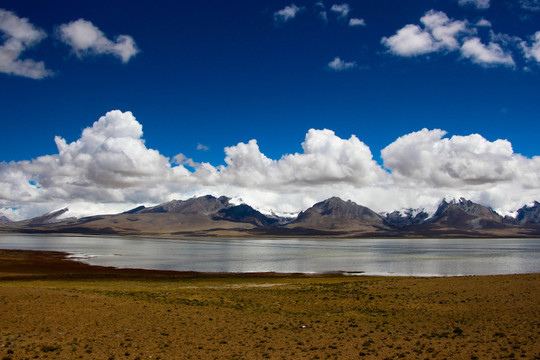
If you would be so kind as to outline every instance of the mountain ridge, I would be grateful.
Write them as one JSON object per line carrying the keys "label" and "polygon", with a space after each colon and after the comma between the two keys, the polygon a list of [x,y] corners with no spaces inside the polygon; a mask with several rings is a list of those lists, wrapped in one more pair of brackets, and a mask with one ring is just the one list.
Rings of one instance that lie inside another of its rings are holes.
{"label": "mountain ridge", "polygon": [[423,209],[408,209],[402,212],[396,212],[379,214],[350,200],[345,201],[337,197],[332,197],[320,202],[301,212],[293,219],[266,215],[246,204],[233,205],[228,197],[207,195],[184,200],[174,200],[151,207],[139,206],[119,214],[90,216],[78,219],[72,218],[60,219],[69,210],[66,208],[24,221],[0,223],[0,231],[9,232],[65,233],[176,236],[271,236],[294,237],[301,236],[352,237],[526,237],[540,236],[540,204],[536,201],[530,206],[526,205],[517,211],[517,217],[513,219],[504,218],[491,209],[463,198],[448,201],[444,198],[431,218]]}

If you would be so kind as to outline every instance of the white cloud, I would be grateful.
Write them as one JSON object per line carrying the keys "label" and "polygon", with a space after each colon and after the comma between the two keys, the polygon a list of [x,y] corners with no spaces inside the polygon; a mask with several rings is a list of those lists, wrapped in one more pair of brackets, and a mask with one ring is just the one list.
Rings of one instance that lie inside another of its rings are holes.
{"label": "white cloud", "polygon": [[522,9],[533,12],[540,12],[540,0],[520,0],[519,3]]}
{"label": "white cloud", "polygon": [[403,186],[416,187],[443,187],[467,189],[477,187],[492,186],[497,183],[516,183],[526,187],[540,188],[540,178],[537,172],[540,168],[540,157],[528,159],[514,153],[510,142],[506,140],[498,140],[491,142],[477,134],[465,136],[454,136],[449,139],[444,137],[446,132],[438,129],[432,130],[423,130],[402,136],[381,151],[385,167],[391,170],[394,181]]}
{"label": "white cloud", "polygon": [[335,57],[333,60],[328,63],[328,67],[336,71],[342,71],[351,69],[356,67],[357,66],[356,62],[346,62],[342,60],[338,57]]}
{"label": "white cloud", "polygon": [[463,57],[468,58],[475,63],[484,66],[495,66],[500,65],[514,67],[515,63],[510,53],[504,51],[498,43],[490,42],[487,46],[483,44],[479,38],[475,37],[469,39],[464,42],[461,48],[461,53]]}
{"label": "white cloud", "polygon": [[473,6],[479,9],[488,9],[490,6],[490,0],[458,0],[459,5],[462,6]]}
{"label": "white cloud", "polygon": [[164,184],[187,179],[191,173],[182,166],[172,167],[168,159],[155,150],[146,148],[142,139],[142,126],[138,123],[130,112],[123,113],[117,110],[108,113],[82,132],[80,139],[69,144],[62,138],[57,136],[55,140],[59,154],[42,156],[33,160],[7,163],[0,163],[0,199],[15,201],[30,201],[35,203],[65,201],[112,202],[129,202],[148,201],[156,197],[162,198],[167,190]]}
{"label": "white cloud", "polygon": [[206,145],[199,143],[197,145],[197,150],[208,151],[209,149],[210,148]]}
{"label": "white cloud", "polygon": [[540,62],[540,31],[537,31],[532,37],[533,44],[530,47],[525,41],[521,42],[521,46],[526,58],[529,59],[533,59],[537,61],[538,62]]}
{"label": "white cloud", "polygon": [[23,52],[39,43],[47,36],[45,32],[31,24],[28,19],[19,17],[10,11],[0,9],[0,33],[3,33],[4,42],[0,47],[0,72],[35,79],[40,79],[54,75],[51,71],[45,68],[45,64],[39,60],[39,62],[29,59],[19,59]]}
{"label": "white cloud", "polygon": [[477,20],[476,26],[481,27],[492,27],[492,26],[491,22],[483,18],[478,21]]}
{"label": "white cloud", "polygon": [[349,21],[349,25],[350,27],[361,26],[366,26],[365,20],[364,19],[352,18]]}
{"label": "white cloud", "polygon": [[389,211],[406,207],[424,207],[434,209],[443,196],[466,197],[504,212],[510,212],[537,198],[540,188],[540,157],[527,158],[513,152],[510,142],[506,140],[489,141],[477,134],[445,138],[446,132],[442,130],[423,130],[402,136],[382,150],[381,154],[386,170],[375,161],[369,147],[353,135],[347,139],[338,137],[332,130],[309,130],[302,145],[302,152],[284,155],[275,160],[263,154],[256,140],[225,147],[225,165],[219,166],[197,162],[178,153],[172,160],[145,146],[141,125],[131,113],[116,110],[109,112],[83,131],[78,140],[68,143],[61,137],[55,138],[59,153],[19,162],[0,162],[0,211],[14,219],[26,218],[67,206],[71,209],[67,215],[84,215],[120,212],[141,204],[151,205],[174,199],[185,199],[195,195],[213,194],[241,198],[247,203],[265,212],[295,213],[331,196],[340,196],[379,211]]}
{"label": "white cloud", "polygon": [[333,4],[330,10],[338,15],[339,18],[343,19],[347,18],[350,11],[351,11],[350,7],[348,3],[344,3],[342,4]]}
{"label": "white cloud", "polygon": [[383,37],[381,43],[389,48],[390,52],[396,55],[409,57],[441,51],[451,51],[456,50],[459,46],[458,37],[464,33],[470,32],[465,21],[451,20],[444,12],[429,10],[420,20],[424,26],[424,28],[414,24],[409,24],[398,30],[396,34],[390,37]]}
{"label": "white cloud", "polygon": [[325,5],[323,5],[325,4],[321,1],[315,3],[315,9],[317,12],[317,17],[318,17],[324,21],[325,25],[328,21],[328,17]]}
{"label": "white cloud", "polygon": [[274,21],[276,24],[280,24],[285,23],[295,18],[299,12],[300,12],[304,9],[303,7],[299,7],[294,4],[291,4],[282,9],[275,12],[273,16],[274,17]]}
{"label": "white cloud", "polygon": [[123,63],[126,63],[139,52],[134,40],[130,35],[120,35],[113,41],[107,38],[104,33],[89,21],[82,19],[61,25],[58,29],[58,33],[61,40],[70,46],[75,54],[80,57],[91,55],[97,55],[108,54],[120,58]]}
{"label": "white cloud", "polygon": [[242,143],[225,149],[226,156],[225,161],[227,165],[220,168],[220,172],[228,184],[236,184],[244,186],[290,186],[321,185],[339,183],[346,183],[364,185],[375,183],[384,178],[386,174],[373,159],[370,149],[354,135],[348,140],[337,137],[333,131],[310,129],[306,135],[305,140],[302,144],[303,153],[284,155],[280,160],[273,160],[266,157],[259,149],[256,140],[252,140],[246,144]]}
{"label": "white cloud", "polygon": [[420,20],[424,25],[426,30],[432,35],[435,42],[435,47],[438,49],[450,50],[451,51],[457,49],[459,45],[457,37],[461,34],[468,32],[470,32],[467,28],[467,24],[465,21],[451,20],[444,12],[429,10]]}
{"label": "white cloud", "polygon": [[[452,52],[459,51],[462,57],[470,60],[474,63],[484,67],[503,66],[515,68],[515,63],[511,53],[508,48],[517,44],[522,40],[518,38],[503,34],[490,33],[491,40],[487,45],[483,44],[480,38],[475,36],[477,29],[473,27],[466,21],[450,19],[444,12],[429,10],[420,20],[424,27],[413,24],[409,24],[398,30],[395,35],[382,38],[381,43],[388,48],[389,52],[395,55],[409,57],[441,52]],[[492,26],[489,22],[481,20],[476,26]],[[526,54],[531,54],[526,45],[520,44]]]}
{"label": "white cloud", "polygon": [[389,48],[390,52],[396,55],[408,57],[413,56],[421,55],[433,52],[438,48],[432,36],[426,31],[422,29],[417,25],[409,24],[397,31],[395,35],[388,37],[383,37],[381,41],[383,45]]}

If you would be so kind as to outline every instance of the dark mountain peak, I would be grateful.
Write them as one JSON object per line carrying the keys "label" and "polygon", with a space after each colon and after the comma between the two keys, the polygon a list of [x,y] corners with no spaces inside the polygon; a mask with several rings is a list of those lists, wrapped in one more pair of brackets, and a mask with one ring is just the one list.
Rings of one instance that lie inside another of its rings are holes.
{"label": "dark mountain peak", "polygon": [[229,202],[230,198],[223,196],[217,198],[211,195],[204,195],[206,196],[196,197],[186,200],[173,200],[153,207],[141,209],[138,213],[167,213],[189,215],[203,215],[205,216],[215,214],[220,210],[231,206]]}
{"label": "dark mountain peak", "polygon": [[142,210],[146,209],[146,207],[142,205],[135,208],[129,210],[122,213],[120,214],[134,214],[141,211]]}
{"label": "dark mountain peak", "polygon": [[500,228],[504,219],[493,210],[464,198],[461,198],[457,200],[452,200],[449,202],[444,198],[433,216],[428,222],[432,223],[436,223],[443,226],[459,228],[479,229],[484,228]]}
{"label": "dark mountain peak", "polygon": [[236,222],[242,222],[251,223],[258,226],[269,226],[277,223],[280,221],[278,219],[265,216],[265,215],[248,205],[244,204],[233,206],[223,209],[219,210],[215,216],[214,215],[214,220],[226,220]]}
{"label": "dark mountain peak", "polygon": [[448,211],[456,211],[456,209],[461,210],[467,214],[476,217],[486,217],[494,219],[500,217],[496,212],[491,209],[461,197],[459,200],[454,199],[449,202],[443,199],[433,217],[437,218],[441,216]]}
{"label": "dark mountain peak", "polygon": [[5,216],[1,214],[0,215],[0,222],[11,222],[11,220]]}
{"label": "dark mountain peak", "polygon": [[310,208],[299,214],[295,222],[300,222],[318,218],[326,218],[352,220],[360,220],[368,222],[373,222],[382,223],[383,221],[382,217],[366,207],[357,204],[349,200],[345,201],[338,197],[332,197],[321,202],[317,203]]}
{"label": "dark mountain peak", "polygon": [[62,221],[57,218],[70,210],[67,207],[62,209],[50,212],[41,216],[30,219],[29,224],[32,225],[40,225],[56,223],[60,221]]}
{"label": "dark mountain peak", "polygon": [[535,200],[531,206],[526,205],[519,209],[517,212],[516,220],[520,223],[523,224],[529,223],[538,224],[540,223],[540,203]]}

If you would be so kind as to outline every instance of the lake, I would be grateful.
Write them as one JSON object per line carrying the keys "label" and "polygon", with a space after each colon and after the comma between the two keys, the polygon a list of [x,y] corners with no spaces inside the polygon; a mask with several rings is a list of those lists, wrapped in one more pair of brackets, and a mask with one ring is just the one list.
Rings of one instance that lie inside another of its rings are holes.
{"label": "lake", "polygon": [[69,252],[88,264],[130,268],[209,272],[257,272],[312,273],[342,272],[350,274],[417,276],[444,276],[540,273],[540,239],[320,239],[284,239],[234,238],[226,239],[204,238],[185,238],[175,239],[96,236],[16,235],[0,235],[0,249],[48,250]]}

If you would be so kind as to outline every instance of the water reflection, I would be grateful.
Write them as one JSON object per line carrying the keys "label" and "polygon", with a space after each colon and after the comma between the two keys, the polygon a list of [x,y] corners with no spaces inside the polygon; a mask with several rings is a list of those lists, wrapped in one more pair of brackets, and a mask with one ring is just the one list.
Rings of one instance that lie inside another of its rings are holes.
{"label": "water reflection", "polygon": [[190,271],[217,272],[286,272],[317,273],[342,271],[351,273],[362,272],[369,275],[401,275],[424,276],[479,275],[540,272],[540,239],[198,239],[151,239],[116,237],[89,236],[0,235],[0,248],[66,251],[79,256],[88,257],[85,261],[91,264],[122,267]]}

